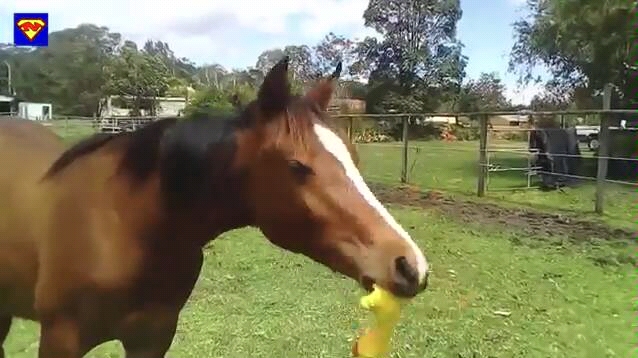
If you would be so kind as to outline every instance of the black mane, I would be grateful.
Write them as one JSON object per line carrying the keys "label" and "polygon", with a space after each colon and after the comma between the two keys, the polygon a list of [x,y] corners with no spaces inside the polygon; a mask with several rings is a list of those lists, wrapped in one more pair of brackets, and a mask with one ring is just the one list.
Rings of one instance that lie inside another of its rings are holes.
{"label": "black mane", "polygon": [[99,133],[81,141],[67,150],[51,165],[44,178],[51,178],[60,173],[80,157],[87,155],[116,140],[124,140],[124,151],[116,172],[128,175],[136,183],[142,183],[156,170],[160,171],[162,190],[168,198],[188,201],[202,195],[212,180],[211,175],[225,173],[232,162],[236,150],[235,133],[236,129],[246,125],[248,121],[245,116],[231,118],[217,118],[205,117],[181,120],[169,118],[152,122],[132,132],[125,132],[114,134]]}
{"label": "black mane", "polygon": [[[255,103],[246,106],[237,117],[201,117],[190,119],[167,118],[152,122],[132,132],[123,132],[115,134],[96,134],[74,145],[63,153],[50,167],[43,179],[52,178],[74,163],[77,159],[92,153],[110,143],[116,141],[120,143],[123,152],[116,173],[126,175],[134,185],[145,182],[153,173],[159,172],[161,187],[164,197],[174,206],[180,203],[189,204],[199,200],[204,200],[212,195],[227,195],[238,183],[238,173],[231,173],[230,168],[237,150],[236,133],[239,129],[247,128],[253,125],[252,115]],[[314,104],[299,100],[297,96],[291,100],[290,107],[293,112],[307,110],[319,115],[322,120],[326,120]],[[310,123],[288,118],[290,122],[281,128],[282,135],[291,135],[290,131],[304,133],[301,127]]]}

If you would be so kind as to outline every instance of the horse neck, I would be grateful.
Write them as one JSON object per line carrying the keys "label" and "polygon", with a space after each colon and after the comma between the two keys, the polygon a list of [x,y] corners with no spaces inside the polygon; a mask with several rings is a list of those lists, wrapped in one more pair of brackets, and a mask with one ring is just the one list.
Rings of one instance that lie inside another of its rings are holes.
{"label": "horse neck", "polygon": [[[163,203],[165,222],[170,223],[171,230],[177,235],[186,237],[199,245],[204,245],[224,232],[243,227],[253,225],[254,219],[244,194],[246,187],[244,177],[240,169],[232,169],[225,165],[216,166],[225,161],[230,162],[236,162],[237,152],[229,153],[229,158],[211,158],[211,167],[203,185],[194,192],[188,193],[185,198],[171,197],[170,188],[159,189],[159,196]],[[221,145],[211,145],[211,153],[221,153],[225,148]]]}

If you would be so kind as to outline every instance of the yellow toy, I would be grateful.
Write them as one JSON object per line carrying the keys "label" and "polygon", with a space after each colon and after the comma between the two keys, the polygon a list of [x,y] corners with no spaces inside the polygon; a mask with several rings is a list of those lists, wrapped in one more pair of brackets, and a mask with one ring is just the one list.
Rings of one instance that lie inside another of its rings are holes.
{"label": "yellow toy", "polygon": [[375,285],[373,292],[366,296],[362,297],[360,303],[363,308],[372,311],[375,317],[376,323],[374,327],[365,330],[363,335],[358,338],[355,342],[352,349],[353,357],[370,358],[381,358],[386,357],[389,352],[391,338],[394,326],[398,323],[400,315],[401,305],[401,301],[389,292]]}

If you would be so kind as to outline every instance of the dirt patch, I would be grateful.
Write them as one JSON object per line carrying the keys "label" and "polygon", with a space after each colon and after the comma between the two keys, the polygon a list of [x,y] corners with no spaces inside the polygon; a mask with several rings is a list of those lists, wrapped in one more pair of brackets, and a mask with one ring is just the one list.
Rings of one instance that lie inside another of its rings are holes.
{"label": "dirt patch", "polygon": [[521,208],[515,209],[502,207],[491,203],[478,203],[452,198],[436,191],[423,192],[419,188],[407,187],[395,187],[379,184],[372,184],[371,188],[382,202],[437,210],[444,215],[463,222],[485,225],[498,225],[533,236],[543,236],[566,237],[575,241],[605,240],[622,241],[632,241],[635,235],[631,231],[611,227],[602,223],[584,220],[571,215],[549,213]]}

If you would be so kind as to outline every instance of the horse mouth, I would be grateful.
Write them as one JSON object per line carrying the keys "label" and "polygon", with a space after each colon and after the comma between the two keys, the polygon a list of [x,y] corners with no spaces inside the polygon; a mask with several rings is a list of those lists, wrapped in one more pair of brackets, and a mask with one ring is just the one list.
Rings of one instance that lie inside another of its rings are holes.
{"label": "horse mouth", "polygon": [[374,287],[372,286],[376,283],[375,282],[371,277],[365,275],[361,278],[360,282],[362,286],[368,293],[372,292]]}

